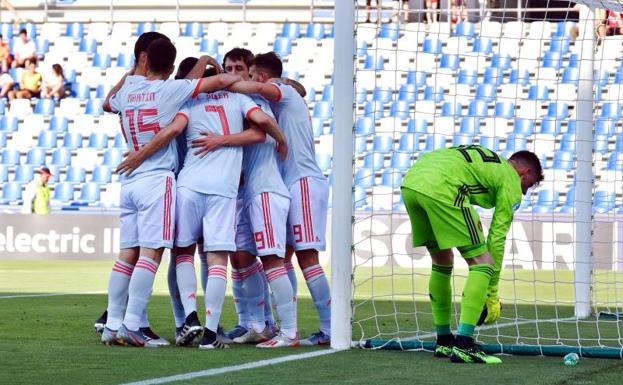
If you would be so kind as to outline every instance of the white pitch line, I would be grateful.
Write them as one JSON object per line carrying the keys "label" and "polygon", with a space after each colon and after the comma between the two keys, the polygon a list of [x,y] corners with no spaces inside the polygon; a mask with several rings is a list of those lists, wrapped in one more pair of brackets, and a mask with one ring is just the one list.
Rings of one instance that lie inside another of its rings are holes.
{"label": "white pitch line", "polygon": [[205,370],[151,379],[128,383],[122,384],[120,385],[147,385],[162,384],[193,379],[201,377],[206,377],[245,370],[258,368],[271,365],[281,364],[287,362],[300,360],[331,354],[338,352],[339,350],[328,349],[306,353],[286,356],[249,363]]}
{"label": "white pitch line", "polygon": [[0,299],[4,299],[27,298],[48,297],[59,296],[82,295],[105,294],[105,291],[95,291],[93,292],[88,292],[66,293],[52,293],[32,294],[28,294],[8,295],[4,295],[0,296]]}

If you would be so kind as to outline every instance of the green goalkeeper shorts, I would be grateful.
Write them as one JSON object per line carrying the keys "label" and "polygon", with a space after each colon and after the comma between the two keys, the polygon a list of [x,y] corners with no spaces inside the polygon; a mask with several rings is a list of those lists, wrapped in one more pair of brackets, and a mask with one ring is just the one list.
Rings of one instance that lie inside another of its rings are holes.
{"label": "green goalkeeper shorts", "polygon": [[464,258],[470,258],[478,256],[486,252],[487,247],[480,220],[479,215],[471,205],[463,206],[458,206],[434,199],[426,195],[411,189],[402,187],[401,192],[411,223],[413,246],[426,246],[431,254],[439,251],[456,247],[461,253]]}

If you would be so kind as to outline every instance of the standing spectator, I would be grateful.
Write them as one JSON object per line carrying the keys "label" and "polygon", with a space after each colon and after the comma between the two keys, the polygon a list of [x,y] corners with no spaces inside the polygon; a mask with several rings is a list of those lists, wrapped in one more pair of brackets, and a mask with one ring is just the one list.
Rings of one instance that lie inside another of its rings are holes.
{"label": "standing spectator", "polygon": [[20,67],[25,67],[27,59],[36,59],[36,47],[33,41],[28,38],[26,29],[21,29],[19,33],[19,37],[14,43],[13,51],[14,57],[12,64],[13,68]]}
{"label": "standing spectator", "polygon": [[427,9],[426,16],[426,20],[428,24],[439,22],[438,21],[439,16],[437,12],[435,12],[438,8],[439,1],[437,0],[426,0],[425,4]]}
{"label": "standing spectator", "polygon": [[[371,13],[371,4],[372,0],[366,0],[366,4],[365,8],[366,14],[366,23],[371,23],[371,17],[370,19]],[[379,8],[378,10],[379,3],[379,2],[380,1],[376,0],[377,12],[377,17],[380,12]]]}
{"label": "standing spectator", "polygon": [[606,35],[609,36],[618,35],[622,34],[623,28],[623,21],[621,13],[608,10],[607,9],[606,31]]}
{"label": "standing spectator", "polygon": [[0,36],[0,65],[2,73],[6,73],[8,71],[11,60],[10,49],[9,44],[3,41],[3,37],[1,33]]}
{"label": "standing spectator", "polygon": [[65,94],[65,79],[62,67],[58,64],[54,64],[52,67],[53,71],[44,78],[41,93],[41,98],[47,98],[51,97],[57,99],[61,99]]}
{"label": "standing spectator", "polygon": [[468,17],[466,0],[452,0],[452,10],[451,8],[452,16],[452,23],[454,24],[465,21],[468,21]]}
{"label": "standing spectator", "polygon": [[28,98],[39,97],[41,92],[42,78],[41,74],[36,71],[36,59],[30,59],[26,61],[26,70],[23,71],[18,90],[16,91],[10,91],[8,95],[10,100],[17,98]]}
{"label": "standing spectator", "polygon": [[6,72],[5,72],[0,75],[0,98],[2,98],[7,97],[8,93],[12,90],[14,83],[14,79]]}
{"label": "standing spectator", "polygon": [[50,204],[50,191],[48,183],[49,179],[52,175],[48,167],[41,167],[38,171],[38,176],[26,186],[23,196],[23,202],[22,213],[32,213],[41,215],[45,215],[51,213]]}

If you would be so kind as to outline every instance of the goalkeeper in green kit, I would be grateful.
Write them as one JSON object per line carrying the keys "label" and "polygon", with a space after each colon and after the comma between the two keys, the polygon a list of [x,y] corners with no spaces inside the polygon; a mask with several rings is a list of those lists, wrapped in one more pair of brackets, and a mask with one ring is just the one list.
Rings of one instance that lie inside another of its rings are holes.
{"label": "goalkeeper in green kit", "polygon": [[[429,286],[433,318],[436,327],[437,341],[435,357],[450,357],[452,362],[465,363],[502,363],[499,358],[485,354],[474,342],[473,335],[476,324],[484,307],[487,311],[486,323],[494,323],[500,316],[500,306],[497,291],[506,237],[512,221],[514,212],[520,205],[523,194],[543,180],[541,164],[537,156],[529,151],[517,151],[507,160],[488,149],[477,145],[470,145],[437,150],[422,155],[406,174],[401,187],[402,196],[410,219],[414,246],[426,246],[432,257],[432,269]],[[450,330],[452,300],[451,277],[453,265],[453,248],[457,248],[470,267],[462,297],[460,318],[456,338]],[[471,204],[486,208],[495,208],[487,239],[483,235],[482,227],[478,214]]]}

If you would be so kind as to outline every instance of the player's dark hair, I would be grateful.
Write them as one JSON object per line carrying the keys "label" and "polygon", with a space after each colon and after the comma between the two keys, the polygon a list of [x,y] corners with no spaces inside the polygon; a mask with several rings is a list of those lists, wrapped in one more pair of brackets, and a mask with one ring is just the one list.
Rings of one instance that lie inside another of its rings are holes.
{"label": "player's dark hair", "polygon": [[[184,79],[192,69],[195,65],[197,63],[198,59],[194,57],[188,57],[183,59],[178,66],[178,69],[175,76],[175,79]],[[203,73],[203,77],[208,77],[216,75],[217,73],[216,69],[212,67],[208,67]]]}
{"label": "player's dark hair", "polygon": [[237,61],[242,60],[249,69],[253,61],[254,57],[252,52],[244,48],[240,48],[236,47],[238,48],[234,48],[227,52],[223,58],[223,67],[225,67],[225,62],[228,58],[233,61]]}
{"label": "player's dark hair", "polygon": [[257,54],[251,64],[255,66],[261,70],[268,72],[272,77],[281,77],[283,69],[282,61],[276,53],[271,51],[267,53],[261,54]]}
{"label": "player's dark hair", "polygon": [[138,58],[141,52],[147,52],[149,45],[154,41],[158,39],[164,39],[170,42],[170,39],[165,35],[158,32],[145,32],[139,36],[134,46],[134,51],[135,61],[138,62]]}
{"label": "player's dark hair", "polygon": [[537,178],[537,183],[540,183],[544,178],[541,164],[539,159],[535,153],[529,151],[523,150],[513,153],[509,159],[513,161],[521,164],[525,166],[530,167],[532,171]]}
{"label": "player's dark hair", "polygon": [[147,50],[147,61],[150,71],[157,74],[161,74],[167,72],[174,64],[176,56],[176,47],[167,39],[157,39],[150,44]]}
{"label": "player's dark hair", "polygon": [[27,36],[28,34],[26,29],[25,28],[21,28],[18,34],[18,35],[25,34]]}

